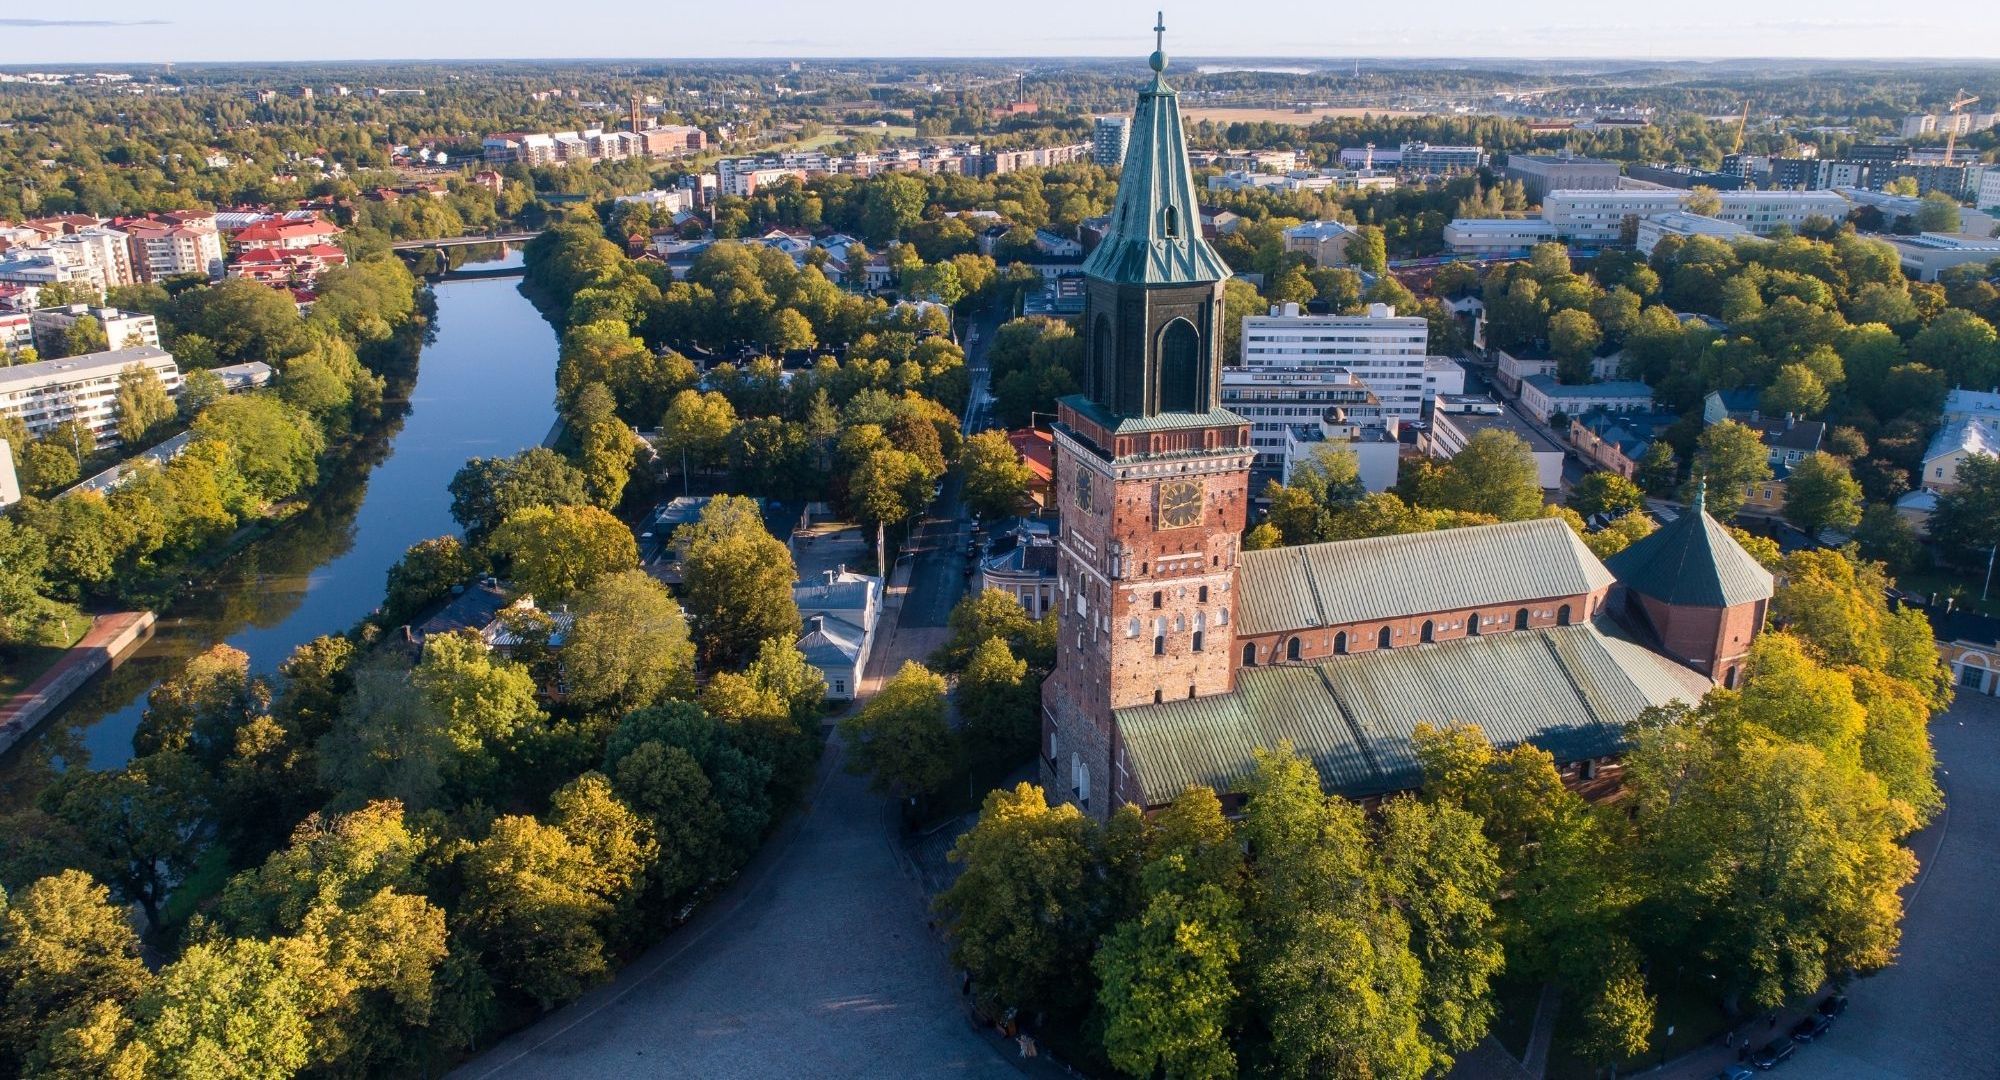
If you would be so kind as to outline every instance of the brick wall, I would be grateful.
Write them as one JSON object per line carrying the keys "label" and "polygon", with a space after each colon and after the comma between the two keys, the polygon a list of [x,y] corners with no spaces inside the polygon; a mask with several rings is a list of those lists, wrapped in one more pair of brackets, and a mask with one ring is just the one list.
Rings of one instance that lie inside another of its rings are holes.
{"label": "brick wall", "polygon": [[1366,653],[1379,647],[1381,629],[1390,628],[1390,647],[1404,647],[1421,643],[1424,623],[1432,623],[1432,641],[1446,641],[1469,636],[1471,616],[1478,614],[1482,635],[1514,631],[1520,610],[1527,610],[1530,630],[1565,625],[1563,607],[1569,607],[1567,624],[1580,624],[1596,613],[1604,601],[1606,590],[1492,606],[1258,635],[1240,640],[1232,658],[1240,666],[1247,645],[1256,644],[1256,664],[1282,663],[1289,657],[1288,640],[1299,638],[1299,660],[1308,661],[1340,654],[1339,634],[1346,633],[1346,654]]}

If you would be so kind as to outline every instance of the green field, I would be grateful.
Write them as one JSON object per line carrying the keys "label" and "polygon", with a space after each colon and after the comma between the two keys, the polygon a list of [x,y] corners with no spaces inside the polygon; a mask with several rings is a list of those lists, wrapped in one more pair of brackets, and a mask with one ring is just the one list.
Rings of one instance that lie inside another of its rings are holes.
{"label": "green field", "polygon": [[23,690],[59,660],[69,648],[89,630],[93,620],[87,615],[77,614],[52,631],[40,642],[18,646],[6,651],[4,664],[0,664],[0,701]]}

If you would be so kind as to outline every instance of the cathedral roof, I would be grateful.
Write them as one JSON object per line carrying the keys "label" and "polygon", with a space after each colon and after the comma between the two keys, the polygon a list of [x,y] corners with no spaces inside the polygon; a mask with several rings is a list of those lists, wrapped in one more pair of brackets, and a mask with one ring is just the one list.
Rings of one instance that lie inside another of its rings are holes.
{"label": "cathedral roof", "polygon": [[1705,495],[1699,490],[1690,508],[1678,518],[1612,556],[1605,564],[1627,589],[1666,604],[1705,607],[1727,607],[1771,598],[1774,590],[1774,577],[1705,511]]}
{"label": "cathedral roof", "polygon": [[1547,518],[1520,522],[1243,552],[1237,578],[1237,635],[1253,635],[1512,604],[1592,592],[1610,585],[1613,577],[1561,519]]}
{"label": "cathedral roof", "polygon": [[[1127,284],[1184,284],[1222,281],[1232,275],[1226,264],[1202,237],[1197,196],[1175,92],[1163,80],[1167,60],[1162,47],[1152,54],[1153,79],[1139,94],[1117,196],[1107,234],[1083,264],[1087,277]],[[1163,35],[1163,22],[1154,29]]]}
{"label": "cathedral roof", "polygon": [[1461,638],[1439,643],[1331,657],[1315,663],[1242,668],[1236,692],[1116,710],[1116,720],[1145,805],[1165,804],[1192,784],[1228,790],[1254,767],[1253,751],[1288,743],[1313,761],[1327,790],[1352,799],[1414,789],[1422,779],[1413,739],[1417,724],[1475,723],[1499,747],[1533,742],[1566,763],[1620,752],[1626,726],[1648,707],[1698,699],[1713,685],[1701,675],[1620,636],[1608,625],[1586,624]]}

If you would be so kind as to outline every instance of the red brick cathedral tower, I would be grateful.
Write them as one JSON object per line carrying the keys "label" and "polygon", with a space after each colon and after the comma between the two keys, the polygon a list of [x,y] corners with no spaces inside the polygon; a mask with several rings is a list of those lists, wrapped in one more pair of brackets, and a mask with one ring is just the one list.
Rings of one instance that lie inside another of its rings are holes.
{"label": "red brick cathedral tower", "polygon": [[1155,76],[1139,96],[1109,234],[1085,262],[1085,393],[1061,399],[1055,433],[1057,488],[1062,493],[1058,567],[1061,604],[1056,668],[1043,687],[1043,782],[1051,796],[1076,802],[1098,818],[1135,793],[1119,743],[1116,709],[1232,691],[1233,581],[1246,517],[1251,450],[1247,421],[1219,407],[1223,282],[1231,272],[1204,240],[1175,92],[1164,83],[1163,37],[1150,60]]}

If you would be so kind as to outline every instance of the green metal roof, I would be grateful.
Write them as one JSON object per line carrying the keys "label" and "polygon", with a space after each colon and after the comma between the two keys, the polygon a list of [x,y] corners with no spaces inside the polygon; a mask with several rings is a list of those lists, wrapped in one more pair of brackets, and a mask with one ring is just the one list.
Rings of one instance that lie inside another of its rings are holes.
{"label": "green metal roof", "polygon": [[[1175,92],[1162,79],[1166,61],[1162,45],[1150,58],[1155,74],[1149,86],[1140,91],[1108,233],[1083,264],[1087,277],[1127,284],[1186,284],[1222,281],[1232,275],[1223,259],[1202,239],[1198,201]],[[1154,28],[1163,35],[1163,23]]]}
{"label": "green metal roof", "polygon": [[1201,428],[1249,424],[1246,419],[1226,409],[1217,408],[1199,412],[1166,412],[1148,416],[1123,416],[1083,395],[1071,395],[1061,398],[1062,402],[1114,434],[1141,434],[1190,428]]}
{"label": "green metal roof", "polygon": [[1244,552],[1237,577],[1239,634],[1252,635],[1517,603],[1589,592],[1610,585],[1613,577],[1562,520],[1546,519]]}
{"label": "green metal roof", "polygon": [[1699,491],[1691,506],[1675,520],[1611,557],[1606,565],[1626,588],[1667,604],[1708,607],[1727,607],[1771,598],[1775,579],[1724,528],[1705,512],[1705,495]]}
{"label": "green metal roof", "polygon": [[1700,675],[1593,624],[1502,633],[1324,659],[1316,663],[1240,669],[1236,693],[1117,710],[1116,719],[1145,804],[1167,803],[1191,784],[1227,790],[1251,771],[1255,749],[1273,749],[1286,740],[1313,761],[1327,790],[1353,799],[1411,789],[1422,783],[1412,737],[1417,724],[1477,723],[1497,747],[1530,742],[1549,750],[1561,762],[1614,753],[1623,747],[1624,729],[1644,708],[1676,700],[1695,701],[1712,685]]}

